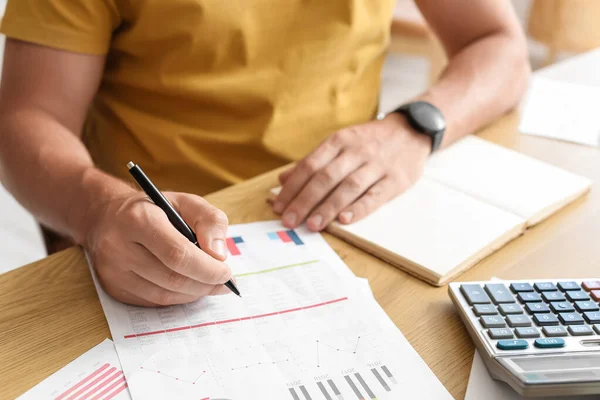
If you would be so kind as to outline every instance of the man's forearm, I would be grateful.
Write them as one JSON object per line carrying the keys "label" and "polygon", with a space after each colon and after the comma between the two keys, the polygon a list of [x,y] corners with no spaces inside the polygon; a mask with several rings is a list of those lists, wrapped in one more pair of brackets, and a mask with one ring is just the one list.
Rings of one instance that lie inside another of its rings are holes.
{"label": "man's forearm", "polygon": [[525,43],[521,38],[502,33],[494,33],[477,40],[465,47],[453,57],[437,83],[417,99],[430,102],[442,111],[446,119],[447,127],[442,146],[446,146],[463,136],[473,132],[490,122],[516,105],[527,86],[530,71]]}
{"label": "man's forearm", "polygon": [[133,189],[120,180],[105,174],[95,168],[87,150],[76,135],[50,115],[40,110],[31,109],[6,112],[0,115],[0,179],[4,185],[20,203],[24,205],[40,222],[61,233],[70,236],[81,245],[85,233],[91,223],[92,214],[105,202],[116,196],[130,193]]}

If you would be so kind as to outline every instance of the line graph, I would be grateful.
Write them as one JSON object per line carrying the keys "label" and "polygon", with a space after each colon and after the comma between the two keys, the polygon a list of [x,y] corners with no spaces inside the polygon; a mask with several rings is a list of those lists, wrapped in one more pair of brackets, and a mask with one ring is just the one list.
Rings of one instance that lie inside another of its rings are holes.
{"label": "line graph", "polygon": [[161,375],[161,376],[178,381],[191,384],[193,385],[197,383],[198,381],[207,371],[205,370],[197,376],[197,378],[192,381],[187,380],[174,376],[168,374],[160,371],[161,370],[156,370],[141,366],[140,365],[140,369],[147,371],[154,372]]}
{"label": "line graph", "polygon": [[352,349],[345,349],[334,346],[321,341],[316,339],[316,347],[317,367],[321,367],[321,354],[323,350],[320,351],[320,347],[324,347],[333,350],[337,352],[341,352],[349,354],[356,354],[360,344],[361,336],[357,336],[356,343]]}

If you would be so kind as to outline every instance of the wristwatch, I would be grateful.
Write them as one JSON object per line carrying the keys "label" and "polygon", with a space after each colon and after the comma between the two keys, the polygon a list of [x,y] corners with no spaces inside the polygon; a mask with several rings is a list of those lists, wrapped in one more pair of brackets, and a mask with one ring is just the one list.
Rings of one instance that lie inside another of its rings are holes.
{"label": "wristwatch", "polygon": [[445,118],[439,109],[430,103],[422,101],[416,101],[404,105],[393,111],[404,115],[412,128],[419,133],[426,135],[432,139],[432,144],[431,153],[435,152],[440,147],[446,127]]}

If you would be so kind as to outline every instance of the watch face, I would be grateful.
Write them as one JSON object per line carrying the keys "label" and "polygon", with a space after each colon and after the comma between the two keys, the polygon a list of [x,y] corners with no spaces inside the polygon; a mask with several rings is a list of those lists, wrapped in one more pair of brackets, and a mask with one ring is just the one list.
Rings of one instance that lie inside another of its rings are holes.
{"label": "watch face", "polygon": [[445,120],[442,114],[437,108],[426,102],[416,102],[411,104],[410,105],[410,111],[411,116],[417,124],[430,133],[436,133],[445,130],[446,127]]}

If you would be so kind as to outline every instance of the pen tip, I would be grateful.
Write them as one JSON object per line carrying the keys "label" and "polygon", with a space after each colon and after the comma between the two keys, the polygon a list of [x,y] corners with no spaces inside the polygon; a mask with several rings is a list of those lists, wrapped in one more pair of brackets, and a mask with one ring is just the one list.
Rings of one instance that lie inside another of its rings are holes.
{"label": "pen tip", "polygon": [[238,294],[238,297],[242,298],[241,294]]}
{"label": "pen tip", "polygon": [[136,165],[131,161],[127,163],[127,165],[128,169],[130,169],[134,167]]}

